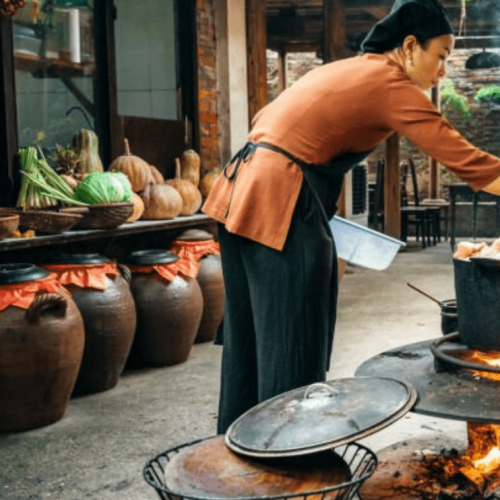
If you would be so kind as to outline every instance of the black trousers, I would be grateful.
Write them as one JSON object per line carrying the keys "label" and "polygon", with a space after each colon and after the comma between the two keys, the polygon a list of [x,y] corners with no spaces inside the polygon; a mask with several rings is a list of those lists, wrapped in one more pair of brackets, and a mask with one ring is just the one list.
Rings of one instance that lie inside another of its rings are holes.
{"label": "black trousers", "polygon": [[234,420],[260,402],[287,391],[326,379],[332,349],[337,301],[337,261],[334,243],[325,213],[308,183],[304,180],[284,250],[280,252],[240,236],[228,232],[223,225],[219,224],[219,237],[226,295],[222,330],[223,350],[218,425],[218,434],[224,433]]}

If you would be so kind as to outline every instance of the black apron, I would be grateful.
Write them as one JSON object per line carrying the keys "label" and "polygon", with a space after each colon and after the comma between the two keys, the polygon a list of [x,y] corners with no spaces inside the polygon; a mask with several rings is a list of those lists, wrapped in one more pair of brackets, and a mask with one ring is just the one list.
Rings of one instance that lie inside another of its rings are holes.
{"label": "black apron", "polygon": [[282,251],[275,250],[243,237],[228,232],[223,224],[219,224],[219,238],[226,293],[224,316],[221,333],[216,342],[224,345],[222,364],[218,427],[218,433],[224,433],[235,419],[261,401],[296,388],[325,380],[329,365],[333,342],[338,287],[336,251],[329,222],[336,209],[335,204],[341,191],[344,174],[366,157],[368,153],[341,158],[327,165],[309,165],[294,158],[286,152],[267,144],[248,143],[237,153],[223,173],[234,181],[243,162],[259,146],[279,152],[299,165],[303,169],[305,181],[300,192],[285,245]]}

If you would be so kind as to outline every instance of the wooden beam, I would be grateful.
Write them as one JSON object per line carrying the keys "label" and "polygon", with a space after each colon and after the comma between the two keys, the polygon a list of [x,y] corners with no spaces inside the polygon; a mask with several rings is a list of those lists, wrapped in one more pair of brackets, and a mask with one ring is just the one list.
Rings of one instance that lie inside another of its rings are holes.
{"label": "wooden beam", "polygon": [[267,60],[266,51],[267,47],[266,32],[266,0],[246,0],[247,37],[248,57],[248,83],[249,105],[249,119],[250,123],[257,112],[268,103],[267,89]]}
{"label": "wooden beam", "polygon": [[400,238],[401,226],[401,196],[400,173],[399,136],[399,134],[395,133],[386,140],[385,158],[384,179],[384,233],[395,238]]}
{"label": "wooden beam", "polygon": [[328,62],[340,59],[345,56],[346,42],[345,8],[343,0],[324,0],[324,43],[323,58],[324,62]]}

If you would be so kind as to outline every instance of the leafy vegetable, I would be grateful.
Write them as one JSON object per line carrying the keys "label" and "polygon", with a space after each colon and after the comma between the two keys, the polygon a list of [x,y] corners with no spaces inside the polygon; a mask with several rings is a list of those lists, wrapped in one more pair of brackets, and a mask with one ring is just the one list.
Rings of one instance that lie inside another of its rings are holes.
{"label": "leafy vegetable", "polygon": [[41,158],[38,158],[37,150],[33,147],[28,147],[19,151],[22,165],[21,172],[23,174],[22,183],[17,202],[17,206],[21,208],[25,211],[31,208],[43,208],[57,205],[58,202],[76,205],[83,205],[83,203],[77,200],[73,190],[50,166],[45,159],[40,151]]}
{"label": "leafy vegetable", "polygon": [[110,203],[132,201],[132,188],[130,182],[125,174],[117,172],[94,172],[87,175],[75,190],[75,194],[80,201],[90,204],[106,204]]}

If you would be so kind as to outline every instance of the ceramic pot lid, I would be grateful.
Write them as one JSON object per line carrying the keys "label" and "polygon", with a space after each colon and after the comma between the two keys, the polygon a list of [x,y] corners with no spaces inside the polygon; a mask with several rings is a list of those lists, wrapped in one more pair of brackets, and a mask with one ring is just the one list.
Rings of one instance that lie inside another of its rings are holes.
{"label": "ceramic pot lid", "polygon": [[13,284],[36,280],[44,278],[50,274],[47,270],[29,263],[11,263],[7,264],[0,264],[0,285],[4,285]]}
{"label": "ceramic pot lid", "polygon": [[263,402],[252,408],[236,420],[228,429],[225,436],[226,443],[234,452],[253,457],[276,457],[295,456],[313,453],[346,444],[374,433],[396,421],[408,412],[416,402],[417,394],[414,388],[402,381],[387,378],[355,377],[315,384],[290,391]]}
{"label": "ceramic pot lid", "polygon": [[206,231],[198,229],[190,229],[185,231],[175,239],[179,241],[204,241],[213,240],[214,238],[212,234]]}
{"label": "ceramic pot lid", "polygon": [[155,249],[149,250],[141,250],[133,252],[125,258],[125,263],[137,265],[146,265],[167,264],[172,263],[177,261],[180,257],[174,253],[163,250]]}
{"label": "ceramic pot lid", "polygon": [[80,264],[102,264],[112,262],[108,258],[102,255],[95,253],[89,253],[85,254],[59,254],[53,255],[45,260],[45,264],[59,264],[63,265]]}

